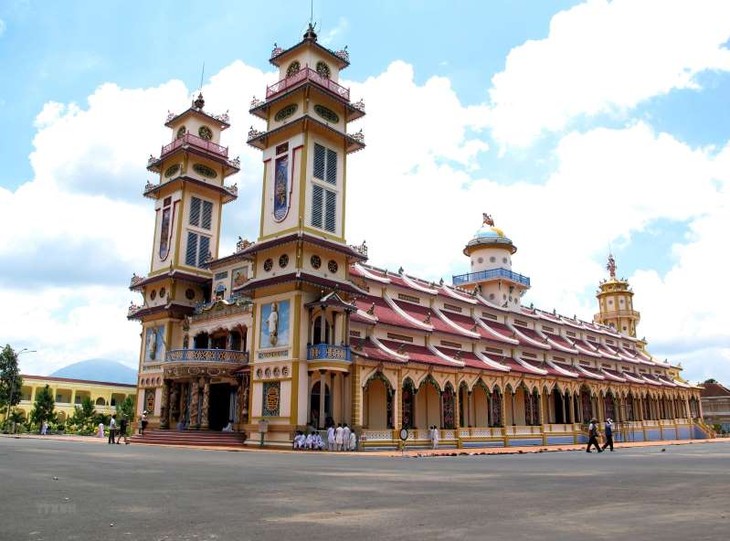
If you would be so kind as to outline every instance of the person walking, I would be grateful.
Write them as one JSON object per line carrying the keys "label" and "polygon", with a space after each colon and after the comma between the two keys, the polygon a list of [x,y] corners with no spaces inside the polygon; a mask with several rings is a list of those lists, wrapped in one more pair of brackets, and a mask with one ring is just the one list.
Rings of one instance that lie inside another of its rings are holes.
{"label": "person walking", "polygon": [[596,418],[592,418],[589,425],[588,429],[589,435],[588,446],[587,444],[586,452],[590,453],[592,444],[596,448],[597,452],[601,453],[602,451],[598,442],[598,423]]}
{"label": "person walking", "polygon": [[432,438],[432,448],[434,449],[438,449],[439,442],[440,438],[440,433],[439,429],[437,425],[433,425]]}
{"label": "person walking", "polygon": [[343,435],[342,433],[343,443],[342,450],[345,451],[349,451],[350,435],[351,431],[347,423],[344,423],[343,426]]}
{"label": "person walking", "polygon": [[341,423],[338,423],[337,427],[335,430],[335,440],[336,450],[338,451],[342,451],[343,443],[343,428]]}
{"label": "person walking", "polygon": [[116,414],[113,414],[111,418],[109,423],[109,427],[108,444],[114,444],[115,442],[116,428],[117,427],[116,420]]}
{"label": "person walking", "polygon": [[119,427],[118,435],[116,443],[120,444],[122,438],[124,438],[125,444],[129,444],[127,434],[128,422],[127,418],[123,416],[120,422]]}
{"label": "person walking", "polygon": [[606,440],[604,444],[602,449],[604,450],[609,446],[612,453],[614,450],[614,444],[612,435],[613,423],[612,418],[607,418],[604,425],[604,435]]}
{"label": "person walking", "polygon": [[329,451],[335,451],[335,430],[334,423],[328,425],[327,432],[327,443]]}

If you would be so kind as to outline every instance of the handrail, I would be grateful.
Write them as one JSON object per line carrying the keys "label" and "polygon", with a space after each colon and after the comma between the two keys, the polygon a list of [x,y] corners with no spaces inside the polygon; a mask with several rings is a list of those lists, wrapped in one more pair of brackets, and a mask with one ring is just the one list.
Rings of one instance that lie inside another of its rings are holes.
{"label": "handrail", "polygon": [[523,285],[530,286],[530,278],[514,272],[510,270],[502,268],[499,268],[452,276],[452,283],[456,286],[466,283],[481,281],[496,278],[506,278]]}
{"label": "handrail", "polygon": [[350,90],[342,86],[328,78],[321,75],[310,68],[303,68],[291,76],[281,80],[267,87],[266,94],[267,99],[289,88],[306,80],[311,81],[328,90],[349,101],[350,97]]}
{"label": "handrail", "polygon": [[160,156],[162,159],[163,156],[185,144],[190,144],[199,148],[206,150],[223,157],[228,157],[228,148],[220,145],[211,141],[206,140],[189,133],[187,133],[169,144],[162,147]]}

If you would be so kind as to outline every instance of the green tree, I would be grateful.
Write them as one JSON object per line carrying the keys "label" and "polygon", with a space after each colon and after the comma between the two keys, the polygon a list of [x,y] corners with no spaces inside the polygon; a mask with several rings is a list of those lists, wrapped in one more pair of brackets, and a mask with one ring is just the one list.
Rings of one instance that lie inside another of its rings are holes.
{"label": "green tree", "polygon": [[116,410],[118,423],[123,417],[131,421],[134,419],[134,411],[135,413],[134,403],[132,397],[127,396],[121,403],[116,405]]}
{"label": "green tree", "polygon": [[94,429],[94,423],[96,412],[94,405],[90,397],[84,397],[81,402],[81,406],[76,406],[74,413],[70,420],[70,423],[78,428],[81,433],[91,433]]}
{"label": "green tree", "polygon": [[30,414],[30,418],[32,423],[39,426],[45,421],[51,422],[55,420],[55,402],[48,384],[37,393],[33,409]]}
{"label": "green tree", "polygon": [[21,397],[22,381],[19,370],[18,363],[18,355],[10,345],[6,345],[0,353],[0,411],[4,411],[6,419],[11,408],[19,403]]}

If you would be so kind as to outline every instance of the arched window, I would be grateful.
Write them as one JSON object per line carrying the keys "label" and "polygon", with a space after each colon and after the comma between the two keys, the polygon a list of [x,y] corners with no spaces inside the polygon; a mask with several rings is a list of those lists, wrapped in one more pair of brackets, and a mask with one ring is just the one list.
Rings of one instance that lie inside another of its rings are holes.
{"label": "arched window", "polygon": [[290,77],[299,72],[300,70],[300,62],[296,60],[292,62],[291,62],[288,67],[286,73],[286,77]]}
{"label": "arched window", "polygon": [[319,61],[316,65],[316,72],[321,76],[329,79],[331,75],[331,71],[329,67],[325,62],[321,61]]}

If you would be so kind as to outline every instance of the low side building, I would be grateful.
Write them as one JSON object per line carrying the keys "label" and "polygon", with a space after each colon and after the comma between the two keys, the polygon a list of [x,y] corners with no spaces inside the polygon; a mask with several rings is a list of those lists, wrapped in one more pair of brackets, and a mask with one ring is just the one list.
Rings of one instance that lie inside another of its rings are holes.
{"label": "low side building", "polygon": [[701,391],[701,404],[705,422],[710,425],[720,425],[722,431],[726,433],[730,432],[730,390],[720,383],[712,382],[703,383],[704,388]]}
{"label": "low side building", "polygon": [[55,402],[55,409],[59,422],[64,422],[73,415],[76,406],[80,406],[84,398],[91,398],[97,413],[111,414],[116,412],[116,406],[130,396],[134,400],[136,396],[136,385],[45,376],[29,375],[22,375],[23,380],[21,400],[12,411],[21,413],[26,420],[34,406],[37,394],[48,384]]}

